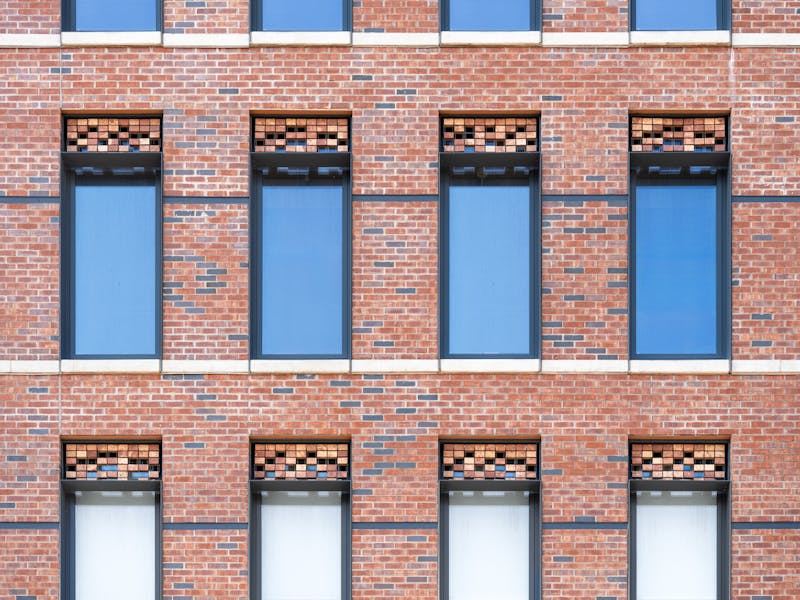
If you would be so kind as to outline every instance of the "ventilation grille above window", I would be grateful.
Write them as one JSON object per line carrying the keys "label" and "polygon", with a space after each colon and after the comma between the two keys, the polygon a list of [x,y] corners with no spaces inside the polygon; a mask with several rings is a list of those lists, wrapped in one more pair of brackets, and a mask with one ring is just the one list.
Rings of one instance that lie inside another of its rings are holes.
{"label": "ventilation grille above window", "polygon": [[156,480],[161,478],[160,461],[160,443],[110,442],[108,443],[65,443],[64,448],[64,478],[75,480]]}
{"label": "ventilation grille above window", "polygon": [[284,118],[256,117],[253,123],[253,148],[255,152],[349,152],[349,124],[347,118]]}
{"label": "ventilation grille above window", "polygon": [[727,150],[726,117],[631,117],[631,152],[722,152]]}
{"label": "ventilation grille above window", "polygon": [[66,118],[66,136],[65,143],[67,152],[161,152],[161,118],[110,118]]}
{"label": "ventilation grille above window", "polygon": [[513,480],[538,479],[538,443],[443,443],[442,448],[442,463],[441,467],[442,479],[447,480],[461,479],[468,480]]}
{"label": "ventilation grille above window", "polygon": [[340,480],[349,478],[349,445],[345,443],[255,443],[253,449],[253,478],[257,480],[271,479],[282,480],[302,479],[307,480]]}
{"label": "ventilation grille above window", "polygon": [[691,443],[678,442],[674,443],[631,443],[630,466],[630,475],[632,479],[689,480],[704,480],[727,479],[727,445],[723,443]]}
{"label": "ventilation grille above window", "polygon": [[538,152],[537,117],[447,117],[442,120],[442,152],[487,152],[494,153],[517,152]]}

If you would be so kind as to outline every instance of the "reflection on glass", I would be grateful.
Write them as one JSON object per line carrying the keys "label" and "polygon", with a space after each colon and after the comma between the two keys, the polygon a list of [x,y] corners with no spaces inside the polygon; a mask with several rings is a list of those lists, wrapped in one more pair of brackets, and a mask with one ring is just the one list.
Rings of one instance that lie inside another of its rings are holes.
{"label": "reflection on glass", "polygon": [[84,185],[79,181],[75,188],[74,277],[74,342],[76,355],[152,355],[156,353],[156,233],[155,214],[156,190],[154,185]]}
{"label": "reflection on glass", "polygon": [[495,0],[491,3],[484,0],[449,0],[449,30],[456,31],[527,31],[531,29],[531,0]]}
{"label": "reflection on glass", "polygon": [[717,30],[717,0],[635,0],[635,30]]}
{"label": "reflection on glass", "polygon": [[262,264],[263,276],[261,290],[262,354],[279,355],[341,355],[343,351],[343,202],[341,186],[293,185],[264,185],[263,189],[262,230]]}
{"label": "reflection on glass", "polygon": [[262,29],[266,31],[340,31],[344,29],[344,7],[341,0],[263,0]]}
{"label": "reflection on glass", "polygon": [[75,31],[157,31],[157,20],[158,0],[75,0]]}
{"label": "reflection on glass", "polygon": [[531,350],[530,280],[531,254],[531,222],[529,188],[525,186],[467,186],[451,185],[449,189],[448,240],[448,354],[529,354]]}
{"label": "reflection on glass", "polygon": [[638,185],[636,191],[635,245],[636,277],[635,292],[636,354],[713,354],[717,352],[718,287],[717,190],[714,185],[682,185],[662,186]]}

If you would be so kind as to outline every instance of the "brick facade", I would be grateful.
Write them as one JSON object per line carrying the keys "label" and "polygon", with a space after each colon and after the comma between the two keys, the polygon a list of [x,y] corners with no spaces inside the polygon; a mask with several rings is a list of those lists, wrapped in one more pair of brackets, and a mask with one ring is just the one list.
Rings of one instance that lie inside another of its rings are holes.
{"label": "brick facade", "polygon": [[[761,374],[495,373],[391,372],[343,373],[58,373],[60,318],[60,195],[64,118],[160,116],[163,160],[163,361],[247,361],[249,354],[249,209],[253,117],[349,118],[352,195],[352,360],[437,360],[439,356],[439,154],[442,117],[536,115],[540,156],[542,268],[541,360],[580,361],[599,371],[603,363],[628,360],[628,169],[631,115],[728,117],[732,191],[732,361],[800,362],[800,135],[800,47],[685,46],[681,47],[369,46],[135,47],[0,47],[0,152],[0,391],[0,600],[55,600],[59,594],[59,486],[62,445],[68,441],[161,441],[163,533],[163,598],[248,598],[248,487],[252,441],[350,443],[353,599],[401,598],[431,600],[438,598],[439,451],[444,441],[537,441],[542,513],[542,595],[545,600],[622,600],[628,597],[628,462],[631,441],[727,442],[732,520],[731,599],[796,600],[800,586],[800,502],[794,475],[800,470],[800,373]],[[249,0],[164,1],[164,34],[248,34]],[[628,1],[543,1],[543,33],[628,32]],[[354,1],[353,32],[438,33],[438,1]],[[732,33],[800,33],[800,16],[794,2],[733,0]],[[58,35],[60,2],[10,0],[0,5],[0,35]]]}

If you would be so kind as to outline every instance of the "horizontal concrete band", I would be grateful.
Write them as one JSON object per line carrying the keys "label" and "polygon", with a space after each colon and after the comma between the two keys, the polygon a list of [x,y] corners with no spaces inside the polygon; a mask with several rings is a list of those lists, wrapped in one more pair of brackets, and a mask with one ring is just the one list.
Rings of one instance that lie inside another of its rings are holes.
{"label": "horizontal concrete band", "polygon": [[63,32],[55,34],[0,34],[0,47],[13,48],[52,48],[75,46],[161,46],[179,48],[245,48],[251,46],[314,45],[335,46],[395,46],[418,47],[444,46],[539,45],[554,47],[586,47],[591,48],[641,46],[731,45],[735,47],[800,47],[800,33],[739,33],[726,30],[703,31],[629,31],[551,32],[529,31],[451,31],[414,33],[394,32],[356,32],[344,31],[322,32],[277,32],[257,31],[231,34],[163,33],[159,31],[103,32]]}
{"label": "horizontal concrete band", "polygon": [[237,374],[354,373],[493,373],[548,374],[571,373],[620,374],[746,374],[767,375],[800,374],[800,360],[560,360],[518,359],[423,359],[401,360],[383,359],[365,360],[357,359],[303,360],[170,360],[148,359],[111,359],[107,360],[0,360],[0,375],[33,374],[146,373],[170,375]]}

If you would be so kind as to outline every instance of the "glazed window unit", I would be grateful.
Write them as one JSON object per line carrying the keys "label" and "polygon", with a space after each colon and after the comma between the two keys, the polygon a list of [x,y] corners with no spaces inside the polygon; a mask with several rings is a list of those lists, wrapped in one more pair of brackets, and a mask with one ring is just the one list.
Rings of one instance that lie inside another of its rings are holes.
{"label": "glazed window unit", "polygon": [[257,358],[342,358],[349,355],[350,323],[350,161],[347,119],[259,118],[254,119],[253,194],[251,205],[251,223],[252,331],[252,355]]}
{"label": "glazed window unit", "polygon": [[67,358],[157,358],[161,353],[161,179],[160,118],[66,118],[65,125],[65,150],[62,155],[62,357]]}
{"label": "glazed window unit", "polygon": [[287,31],[349,31],[351,27],[351,3],[341,0],[251,0],[251,30],[256,31],[273,31],[278,32]]}
{"label": "glazed window unit", "polygon": [[730,352],[730,197],[726,121],[724,117],[632,117],[630,230],[631,306],[630,356],[641,359],[674,358],[726,358]]}
{"label": "glazed window unit", "polygon": [[110,2],[106,0],[62,0],[62,31],[91,32],[139,31],[160,31],[162,27],[162,0],[118,0]]}
{"label": "glazed window unit", "polygon": [[729,596],[730,562],[730,531],[729,484],[727,470],[727,443],[702,443],[664,442],[664,443],[631,443],[630,522],[631,598],[635,600],[685,599],[700,600],[727,600]]}
{"label": "glazed window unit", "polygon": [[440,445],[440,600],[479,600],[487,598],[502,598],[506,600],[538,600],[541,596],[541,535],[538,469],[538,444],[512,442],[446,442]]}
{"label": "glazed window unit", "polygon": [[483,0],[440,0],[441,31],[539,31],[541,27],[541,0],[500,0],[490,3]]}
{"label": "glazed window unit", "polygon": [[535,117],[481,117],[475,118],[447,117],[442,120],[441,185],[440,219],[441,227],[441,355],[450,358],[532,358],[538,353],[539,312],[540,212],[538,182],[537,121]]}
{"label": "glazed window unit", "polygon": [[342,442],[286,443],[276,442],[252,443],[250,564],[251,596],[252,600],[348,600],[350,596],[350,514],[349,445]]}
{"label": "glazed window unit", "polygon": [[68,442],[63,444],[61,553],[62,559],[62,597],[66,600],[106,600],[113,589],[113,596],[122,600],[157,600],[161,598],[161,525],[160,448],[158,443],[121,442]]}
{"label": "glazed window unit", "polygon": [[697,31],[728,30],[731,26],[731,5],[730,0],[631,0],[631,30],[640,31]]}

